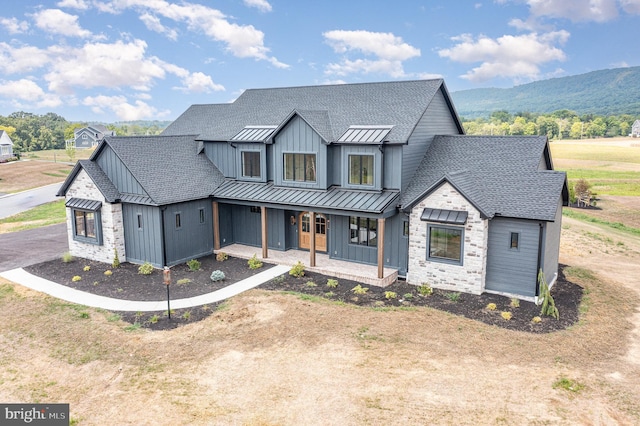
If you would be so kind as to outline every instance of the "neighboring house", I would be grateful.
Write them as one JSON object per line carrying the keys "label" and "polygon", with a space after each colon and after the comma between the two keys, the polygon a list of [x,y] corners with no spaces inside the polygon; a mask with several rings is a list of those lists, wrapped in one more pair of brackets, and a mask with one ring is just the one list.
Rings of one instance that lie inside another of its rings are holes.
{"label": "neighboring house", "polygon": [[234,243],[262,248],[262,258],[271,250],[308,250],[313,261],[315,251],[327,253],[330,258],[378,266],[380,279],[384,268],[393,268],[410,283],[479,294],[487,291],[533,299],[538,295],[537,274],[541,268],[550,284],[557,278],[562,206],[569,202],[565,173],[554,171],[546,137],[520,137],[466,136],[443,80],[432,80],[248,90],[230,104],[192,105],[158,137],[106,137],[89,159],[79,161],[57,195],[66,196],[70,250],[73,255],[111,262],[116,248],[121,260],[137,263],[148,261],[158,267],[177,264]]}
{"label": "neighboring house", "polygon": [[115,132],[108,129],[103,125],[96,124],[74,130],[74,137],[73,141],[76,148],[79,149],[92,148],[98,145],[101,140],[106,136],[115,136]]}
{"label": "neighboring house", "polygon": [[636,120],[632,125],[632,129],[631,134],[632,137],[640,137],[640,120]]}
{"label": "neighboring house", "polygon": [[0,129],[0,160],[4,160],[13,157],[13,143],[6,131]]}

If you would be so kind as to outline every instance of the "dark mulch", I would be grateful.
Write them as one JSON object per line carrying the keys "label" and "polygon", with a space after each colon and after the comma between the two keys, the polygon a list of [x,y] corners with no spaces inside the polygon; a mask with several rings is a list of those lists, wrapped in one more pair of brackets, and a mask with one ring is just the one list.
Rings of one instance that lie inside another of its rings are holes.
{"label": "dark mulch", "polygon": [[[267,290],[296,292],[365,307],[382,308],[405,308],[425,306],[512,330],[536,333],[547,333],[567,328],[577,322],[583,289],[565,279],[562,265],[559,278],[551,292],[561,316],[559,320],[542,316],[542,323],[534,324],[531,320],[540,314],[540,307],[531,302],[519,301],[519,307],[511,307],[512,299],[503,296],[484,294],[479,296],[436,289],[427,297],[420,295],[418,288],[401,280],[386,288],[362,285],[368,288],[365,294],[356,295],[352,289],[357,286],[358,282],[340,279],[336,288],[327,287],[327,282],[331,277],[311,272],[305,272],[305,276],[298,278],[285,274],[259,287]],[[123,263],[120,268],[114,269],[108,264],[80,259],[67,263],[55,260],[26,267],[27,271],[43,278],[84,291],[125,300],[166,300],[167,294],[161,270],[155,270],[148,276],[138,274],[138,265]],[[222,262],[211,255],[200,259],[201,267],[200,271],[190,271],[186,264],[177,265],[171,268],[170,296],[172,300],[205,294],[246,278],[257,272],[248,267],[246,259],[230,258]],[[171,320],[167,318],[166,312],[144,313],[118,312],[122,319],[130,323],[156,330],[172,328],[205,318],[215,311],[215,305],[172,311]],[[225,273],[226,280],[214,283],[210,279],[211,272],[219,269]],[[511,312],[512,318],[507,321],[501,316],[501,312]],[[187,278],[191,281],[185,284],[177,284],[178,280]],[[489,303],[494,303],[497,308],[493,311],[487,309]],[[82,277],[80,281],[72,282],[75,275]],[[106,270],[112,270],[112,276],[103,275]],[[266,264],[258,272],[272,265]],[[85,265],[90,267],[88,271],[84,271]]]}

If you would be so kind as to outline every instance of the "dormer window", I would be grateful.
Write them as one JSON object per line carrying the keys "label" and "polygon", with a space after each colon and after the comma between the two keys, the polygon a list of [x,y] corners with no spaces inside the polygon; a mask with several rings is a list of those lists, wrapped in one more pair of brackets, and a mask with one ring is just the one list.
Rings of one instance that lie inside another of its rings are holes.
{"label": "dormer window", "polygon": [[359,185],[374,186],[374,155],[349,155],[349,185]]}
{"label": "dormer window", "polygon": [[241,151],[242,161],[242,176],[250,178],[261,178],[260,161],[260,151]]}
{"label": "dormer window", "polygon": [[316,158],[316,154],[284,153],[284,180],[288,181],[307,182],[316,182],[317,177]]}

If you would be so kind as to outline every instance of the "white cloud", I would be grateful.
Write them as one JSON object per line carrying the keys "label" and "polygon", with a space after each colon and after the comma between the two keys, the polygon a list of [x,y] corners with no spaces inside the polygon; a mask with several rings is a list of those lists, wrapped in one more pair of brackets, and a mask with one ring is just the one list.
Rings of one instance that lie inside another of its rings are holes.
{"label": "white cloud", "polygon": [[617,0],[528,0],[531,15],[557,18],[565,18],[575,22],[580,21],[588,21],[605,22],[613,19],[618,16]]}
{"label": "white cloud", "polygon": [[178,34],[175,29],[168,28],[163,25],[157,17],[148,13],[144,13],[140,15],[140,19],[145,25],[149,30],[162,34],[166,35],[169,39],[173,40],[177,40]]}
{"label": "white cloud", "polygon": [[27,79],[22,79],[13,81],[0,81],[0,96],[8,98],[14,106],[20,107],[24,106],[26,101],[30,105],[34,105],[39,108],[45,107],[52,108],[60,106],[62,102],[58,96],[45,93],[42,88],[32,81]]}
{"label": "white cloud", "polygon": [[165,0],[115,0],[111,2],[95,2],[94,4],[100,11],[114,13],[129,8],[133,8],[144,13],[152,12],[157,15],[179,22],[185,22],[189,30],[202,32],[212,39],[225,44],[227,51],[239,58],[253,58],[257,60],[264,60],[279,68],[290,68],[287,64],[280,62],[274,57],[269,55],[270,49],[264,45],[264,33],[251,25],[240,25],[232,22],[221,11],[202,5],[185,2],[178,4],[170,3]]}
{"label": "white cloud", "polygon": [[403,61],[420,56],[420,50],[404,42],[401,37],[397,37],[391,33],[379,33],[360,30],[356,31],[335,30],[322,33],[326,41],[337,53],[346,54],[360,53],[369,56],[374,56],[376,59],[357,59],[353,60],[345,57],[340,63],[331,63],[326,68],[326,73],[343,76],[354,73],[380,73],[387,74],[393,77],[401,77],[406,76],[403,67]]}
{"label": "white cloud", "polygon": [[627,13],[632,14],[640,14],[640,0],[619,0],[621,8]]}
{"label": "white cloud", "polygon": [[85,0],[63,0],[55,4],[59,7],[63,7],[76,9],[81,10],[87,10],[89,7]]}
{"label": "white cloud", "polygon": [[212,81],[211,77],[203,73],[199,72],[194,72],[196,73],[191,73],[183,79],[184,87],[179,89],[186,92],[193,93],[209,93],[212,91],[224,91],[224,86],[216,84]]}
{"label": "white cloud", "polygon": [[272,11],[272,7],[267,0],[244,0],[244,4],[249,7],[254,7],[262,11],[263,12],[270,12]]}
{"label": "white cloud", "polygon": [[14,17],[12,18],[0,18],[0,25],[4,26],[10,34],[18,34],[26,32],[29,28],[29,24],[25,21],[19,21]]}
{"label": "white cloud", "polygon": [[481,62],[480,66],[474,68],[461,77],[476,82],[483,82],[498,77],[509,78],[517,81],[538,79],[540,75],[540,65],[553,61],[562,61],[566,58],[564,53],[556,44],[564,45],[570,34],[566,31],[557,31],[543,34],[532,33],[518,36],[507,35],[494,39],[482,35],[475,39],[467,34],[453,38],[458,44],[451,48],[438,51],[439,56],[451,59],[456,62],[468,63]]}
{"label": "white cloud", "polygon": [[46,9],[35,12],[33,16],[37,27],[47,32],[61,35],[85,38],[91,36],[91,32],[80,27],[77,16],[69,14],[58,9]]}
{"label": "white cloud", "polygon": [[22,73],[31,71],[46,66],[49,61],[49,53],[45,50],[36,47],[30,46],[19,47],[15,48],[5,42],[0,42],[0,71],[6,74]]}
{"label": "white cloud", "polygon": [[129,121],[154,118],[154,119],[164,117],[170,114],[169,110],[160,111],[156,108],[138,99],[132,104],[128,102],[125,96],[108,96],[100,95],[95,97],[89,96],[84,98],[83,105],[91,107],[92,111],[97,114],[104,114],[106,109],[114,112],[119,119],[125,121]]}

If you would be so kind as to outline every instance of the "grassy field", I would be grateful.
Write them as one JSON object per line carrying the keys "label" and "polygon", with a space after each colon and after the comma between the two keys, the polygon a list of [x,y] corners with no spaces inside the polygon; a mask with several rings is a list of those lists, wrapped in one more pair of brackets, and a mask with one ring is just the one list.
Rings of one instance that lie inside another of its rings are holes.
{"label": "grassy field", "polygon": [[25,230],[65,222],[66,218],[65,203],[65,199],[41,205],[27,211],[0,220],[0,234]]}
{"label": "grassy field", "polygon": [[23,153],[22,156],[23,159],[28,159],[48,161],[61,162],[74,162],[80,159],[88,159],[92,153],[93,153],[94,149],[79,149],[75,150],[75,155],[73,160],[70,159],[65,149],[55,149],[53,150],[46,150]]}
{"label": "grassy field", "polygon": [[0,164],[0,193],[13,193],[64,181],[74,166],[63,163],[57,163],[45,161],[33,161],[28,160],[9,163]]}

